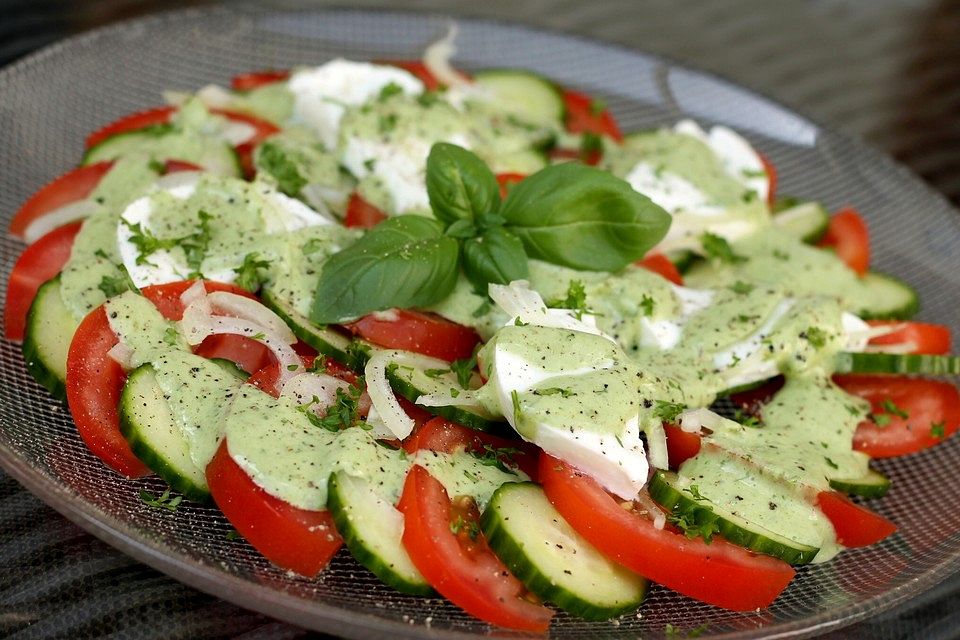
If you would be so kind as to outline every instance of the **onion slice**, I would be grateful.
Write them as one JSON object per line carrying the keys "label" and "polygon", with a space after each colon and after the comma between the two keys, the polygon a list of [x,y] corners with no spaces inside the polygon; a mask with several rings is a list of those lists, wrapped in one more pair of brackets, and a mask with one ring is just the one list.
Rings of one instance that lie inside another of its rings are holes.
{"label": "onion slice", "polygon": [[23,238],[27,244],[31,244],[49,232],[68,223],[87,218],[98,209],[99,205],[91,200],[85,199],[72,202],[52,210],[30,222],[23,232]]}
{"label": "onion slice", "polygon": [[489,284],[489,296],[511,318],[505,326],[515,324],[518,319],[524,324],[582,332],[600,336],[616,344],[616,340],[601,331],[597,326],[595,316],[584,312],[579,319],[573,310],[548,308],[539,293],[531,289],[527,280],[516,280],[507,285]]}
{"label": "onion slice", "polygon": [[364,370],[365,378],[372,405],[370,413],[367,417],[367,422],[377,428],[377,424],[371,421],[371,413],[375,422],[378,418],[382,422],[389,434],[401,440],[409,436],[415,425],[414,421],[409,417],[398,402],[386,375],[386,367],[399,352],[392,350],[376,351],[367,363]]}
{"label": "onion slice", "polygon": [[679,415],[678,423],[682,430],[689,433],[700,433],[702,428],[716,430],[720,428],[726,420],[724,417],[706,408],[696,409],[685,411]]}
{"label": "onion slice", "polygon": [[134,363],[135,351],[132,347],[121,341],[108,350],[107,355],[121,366],[126,372],[134,368]]}
{"label": "onion slice", "polygon": [[467,86],[472,84],[469,78],[455,70],[450,63],[450,60],[456,52],[454,42],[458,33],[458,26],[455,22],[451,22],[447,32],[444,37],[428,46],[424,52],[423,59],[424,65],[437,80],[441,84],[451,88]]}
{"label": "onion slice", "polygon": [[658,469],[666,469],[669,467],[666,437],[665,431],[662,424],[659,420],[651,420],[645,428],[648,453],[648,459],[651,466]]}
{"label": "onion slice", "polygon": [[297,340],[295,335],[278,315],[255,299],[225,291],[215,291],[207,295],[213,313],[248,320],[265,328],[288,344],[294,344]]}
{"label": "onion slice", "polygon": [[327,409],[336,402],[338,389],[347,390],[350,385],[345,381],[325,374],[309,373],[301,373],[290,378],[283,386],[279,396],[291,398],[301,405],[311,403],[310,409],[319,416],[325,415]]}

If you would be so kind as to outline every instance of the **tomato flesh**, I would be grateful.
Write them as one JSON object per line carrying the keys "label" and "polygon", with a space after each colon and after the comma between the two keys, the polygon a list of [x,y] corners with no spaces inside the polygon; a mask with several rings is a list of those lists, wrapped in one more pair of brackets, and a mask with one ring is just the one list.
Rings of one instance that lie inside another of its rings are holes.
{"label": "tomato flesh", "polygon": [[167,123],[178,108],[171,105],[141,111],[126,115],[106,125],[90,134],[85,141],[85,148],[89,149],[117,134],[142,129],[150,126]]}
{"label": "tomato flesh", "polygon": [[702,442],[700,434],[685,431],[677,425],[669,423],[664,423],[669,464],[671,469],[677,469],[685,461],[693,457],[699,453]]}
{"label": "tomato flesh", "polygon": [[660,253],[654,253],[646,256],[635,264],[650,271],[658,274],[674,284],[681,286],[683,285],[683,280],[681,275],[674,264],[664,255]]}
{"label": "tomato flesh", "polygon": [[347,227],[370,229],[389,217],[381,210],[364,199],[358,193],[354,192],[349,199],[343,224]]}
{"label": "tomato flesh", "polygon": [[900,327],[891,333],[875,337],[870,340],[869,345],[912,345],[912,349],[906,353],[919,354],[945,355],[950,353],[952,348],[952,338],[949,327],[943,325],[909,321],[883,320],[872,320],[867,322],[872,326],[895,326]]}
{"label": "tomato flesh", "polygon": [[231,80],[231,88],[236,91],[249,91],[264,86],[286,80],[290,75],[290,70],[265,70],[263,71],[253,72],[236,75]]}
{"label": "tomato flesh", "polygon": [[763,154],[758,154],[759,156],[768,180],[768,186],[769,184],[767,201],[769,206],[772,207],[776,200],[776,196],[778,177],[775,165]]}
{"label": "tomato flesh", "polygon": [[825,491],[819,493],[817,497],[817,506],[831,522],[836,533],[838,542],[848,548],[868,546],[880,541],[893,534],[897,528],[892,522],[870,510],[854,503],[847,497],[835,491]]}
{"label": "tomato flesh", "polygon": [[499,186],[501,199],[505,199],[511,187],[525,178],[526,174],[511,172],[506,173],[500,173],[495,176]]}
{"label": "tomato flesh", "polygon": [[406,350],[449,361],[468,358],[472,355],[474,349],[480,342],[480,337],[472,328],[449,321],[435,314],[409,310],[395,310],[389,315],[370,314],[344,326],[350,332],[385,348]]}
{"label": "tomato flesh", "polygon": [[12,235],[21,237],[32,222],[61,207],[88,198],[112,165],[112,161],[105,161],[74,169],[60,176],[44,186],[32,195],[18,210],[11,221],[9,230]]}
{"label": "tomato flesh", "polygon": [[[873,416],[886,416],[882,425],[870,419],[860,422],[854,436],[853,445],[855,449],[877,458],[892,457],[920,451],[938,444],[955,432],[960,424],[960,393],[952,384],[940,381],[889,375],[854,375],[834,376],[836,383],[847,392],[870,402]],[[906,414],[905,418],[889,410],[892,406]]]}
{"label": "tomato flesh", "polygon": [[380,63],[400,68],[407,71],[419,79],[423,84],[425,89],[429,91],[437,91],[440,87],[440,82],[426,66],[421,60],[387,60]]}
{"label": "tomato flesh", "polygon": [[769,556],[759,555],[715,537],[708,545],[702,538],[689,539],[684,535],[666,528],[658,530],[649,516],[625,508],[593,480],[551,456],[540,454],[540,480],[548,498],[570,525],[606,556],[655,582],[707,603],[737,611],[747,611],[768,606],[786,587],[796,572],[789,564]]}
{"label": "tomato flesh", "polygon": [[254,482],[229,454],[228,443],[224,440],[206,469],[205,474],[214,501],[237,531],[266,558],[279,567],[307,577],[315,577],[326,565],[343,544],[329,512],[300,509],[268,493]]}
{"label": "tomato flesh", "polygon": [[460,502],[455,506],[441,483],[435,479],[421,466],[415,465],[408,474],[398,508],[404,515],[403,544],[413,563],[434,589],[455,604],[477,618],[501,627],[537,632],[546,631],[553,613],[549,609],[525,599],[525,589],[490,549],[481,532],[473,537],[455,534],[451,528],[456,516],[460,516],[461,532],[475,525],[478,515]]}
{"label": "tomato flesh", "polygon": [[9,278],[4,311],[4,335],[8,340],[23,341],[27,316],[32,303],[40,286],[58,274],[69,259],[74,240],[82,225],[81,220],[58,228],[48,233],[29,246],[18,259],[14,266]]}
{"label": "tomato flesh", "polygon": [[866,223],[860,214],[852,208],[845,208],[831,217],[826,233],[817,246],[832,248],[845,264],[859,275],[864,275],[869,268],[870,256],[869,233]]}
{"label": "tomato flesh", "polygon": [[601,135],[606,135],[618,142],[622,142],[623,136],[617,123],[609,109],[597,109],[597,102],[591,97],[585,94],[570,90],[563,90],[563,98],[566,108],[565,127],[572,133],[591,133]]}

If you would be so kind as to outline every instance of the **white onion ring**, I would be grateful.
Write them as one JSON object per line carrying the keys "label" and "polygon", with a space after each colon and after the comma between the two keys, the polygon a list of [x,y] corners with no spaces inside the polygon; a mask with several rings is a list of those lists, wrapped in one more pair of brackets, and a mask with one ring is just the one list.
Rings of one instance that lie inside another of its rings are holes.
{"label": "white onion ring", "polygon": [[312,402],[315,397],[317,401],[309,408],[318,415],[325,415],[327,409],[335,403],[338,389],[347,390],[350,386],[347,382],[325,374],[309,373],[302,373],[292,377],[283,385],[279,395],[283,397],[289,397],[293,399],[300,405]]}
{"label": "white onion ring", "polygon": [[[386,367],[398,352],[390,350],[376,351],[366,365],[364,370],[365,378],[372,405],[370,413],[374,415],[374,419],[379,418],[391,435],[401,440],[407,437],[412,431],[414,427],[414,422],[406,413],[397,400],[386,376]],[[370,414],[366,420],[371,423]]]}
{"label": "white onion ring", "polygon": [[126,372],[134,368],[134,364],[135,350],[125,343],[121,341],[108,350],[107,355],[121,366]]}
{"label": "white onion ring", "polygon": [[451,66],[450,61],[456,51],[454,44],[458,31],[458,25],[452,21],[444,37],[428,46],[424,52],[423,63],[434,77],[442,84],[450,88],[468,86],[472,84],[469,78],[458,72]]}
{"label": "white onion ring", "polygon": [[289,344],[294,344],[298,339],[279,316],[267,307],[256,300],[248,297],[224,291],[214,291],[207,295],[213,314],[233,317],[250,321],[266,328],[268,333],[272,333]]}
{"label": "white onion ring", "polygon": [[658,420],[651,421],[645,429],[648,453],[648,459],[652,467],[659,469],[666,469],[669,467],[666,437],[665,431],[661,422]]}
{"label": "white onion ring", "polygon": [[71,202],[53,210],[31,221],[23,233],[23,239],[27,244],[31,244],[49,232],[68,223],[87,218],[98,209],[98,204],[91,200],[85,199]]}
{"label": "white onion ring", "polygon": [[703,427],[713,430],[720,428],[725,419],[718,414],[705,408],[696,409],[685,411],[679,415],[678,423],[682,430],[688,433],[700,433]]}

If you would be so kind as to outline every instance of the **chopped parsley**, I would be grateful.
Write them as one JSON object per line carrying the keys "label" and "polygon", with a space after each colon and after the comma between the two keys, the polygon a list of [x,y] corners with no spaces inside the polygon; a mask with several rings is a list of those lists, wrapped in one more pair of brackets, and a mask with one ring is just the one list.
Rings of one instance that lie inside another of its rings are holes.
{"label": "chopped parsley", "polygon": [[226,533],[225,537],[227,540],[234,541],[241,540],[243,539],[241,535],[235,529],[231,529]]}
{"label": "chopped parsley", "polygon": [[488,444],[483,444],[483,452],[471,451],[467,452],[478,460],[482,465],[487,466],[495,467],[503,472],[515,475],[518,467],[512,456],[521,453],[520,449],[509,447],[496,448]]}
{"label": "chopped parsley", "polygon": [[365,387],[365,382],[363,376],[359,376],[353,385],[348,386],[347,391],[339,387],[336,392],[336,398],[332,406],[328,407],[326,415],[320,418],[311,412],[307,414],[315,425],[331,431],[337,431],[352,426],[359,419],[359,400]]}
{"label": "chopped parsley", "polygon": [[398,84],[391,81],[382,88],[379,94],[378,99],[379,101],[383,101],[395,95],[403,93],[402,87]]}
{"label": "chopped parsley", "polygon": [[791,256],[787,253],[779,249],[774,249],[772,253],[773,257],[779,260],[784,261],[789,261]]}
{"label": "chopped parsley", "polygon": [[800,334],[807,342],[815,348],[819,349],[825,346],[828,338],[828,333],[820,327],[810,327]]}
{"label": "chopped parsley", "polygon": [[591,100],[589,108],[590,114],[595,117],[600,116],[607,108],[607,104],[605,100],[599,98],[595,98]]}
{"label": "chopped parsley", "polygon": [[393,113],[383,114],[379,116],[378,123],[379,133],[384,134],[389,133],[395,129],[398,119],[397,114]]}
{"label": "chopped parsley", "polygon": [[296,164],[279,145],[268,142],[260,146],[256,154],[256,161],[257,167],[274,178],[277,184],[277,189],[286,195],[295,197],[308,182],[300,173]]}
{"label": "chopped parsley", "polygon": [[761,428],[764,426],[761,420],[756,416],[748,413],[741,409],[737,409],[734,413],[734,420],[744,426],[750,428]]}
{"label": "chopped parsley", "polygon": [[182,501],[182,496],[171,497],[170,489],[166,489],[161,495],[155,496],[146,490],[140,490],[139,495],[144,504],[154,508],[164,509],[171,512],[175,512]]}
{"label": "chopped parsley", "polygon": [[871,414],[868,416],[877,427],[882,428],[887,426],[890,424],[892,417],[888,414],[881,413],[879,414]]}
{"label": "chopped parsley", "polygon": [[839,469],[839,466],[827,456],[824,456],[824,459],[828,465],[829,466],[833,469]]}
{"label": "chopped parsley", "polygon": [[905,419],[909,419],[909,413],[899,407],[890,398],[886,398],[881,402],[881,406],[885,412],[899,417]]}
{"label": "chopped parsley", "polygon": [[459,385],[465,389],[469,388],[470,383],[473,373],[477,366],[477,359],[475,354],[469,358],[460,359],[456,360],[451,363],[449,371],[455,374]]}
{"label": "chopped parsley", "polygon": [[480,533],[480,528],[478,523],[473,520],[468,520],[459,515],[451,522],[450,527],[451,532],[455,535],[460,535],[461,532],[467,535],[471,541],[475,541],[478,537]]}
{"label": "chopped parsley", "polygon": [[234,270],[237,274],[236,285],[252,293],[260,289],[263,281],[258,270],[268,268],[271,262],[264,260],[260,260],[257,252],[246,254],[240,267]]}
{"label": "chopped parsley", "polygon": [[712,536],[719,531],[715,515],[708,509],[693,505],[689,505],[676,511],[667,517],[667,521],[674,525],[683,532],[688,539],[700,537],[709,545],[712,541]]}
{"label": "chopped parsley", "polygon": [[735,293],[739,295],[745,295],[750,293],[755,289],[755,285],[738,280],[734,284],[729,287]]}
{"label": "chopped parsley", "polygon": [[518,424],[522,415],[522,411],[518,391],[516,390],[511,391],[511,396],[513,408],[514,427]]}
{"label": "chopped parsley", "polygon": [[319,252],[327,247],[327,242],[318,238],[312,238],[303,245],[302,252],[306,255],[310,255]]}
{"label": "chopped parsley", "polygon": [[655,307],[655,300],[651,297],[645,294],[643,294],[640,302],[640,306],[645,316],[649,317],[653,315]]}
{"label": "chopped parsley", "polygon": [[945,424],[943,421],[931,423],[930,432],[931,436],[938,439],[943,439],[945,436]]}
{"label": "chopped parsley", "polygon": [[210,220],[214,217],[203,210],[198,210],[198,216],[199,222],[197,230],[192,234],[179,239],[179,243],[185,254],[187,263],[191,270],[190,278],[201,277],[200,267],[206,255],[211,238]]}
{"label": "chopped parsley", "polygon": [[163,340],[164,343],[171,346],[177,346],[179,343],[179,337],[180,335],[178,331],[175,327],[170,326],[166,328],[164,333]]}
{"label": "chopped parsley", "polygon": [[121,266],[119,275],[104,275],[98,285],[98,287],[107,298],[111,298],[129,290],[134,291],[138,290],[125,268]]}
{"label": "chopped parsley", "polygon": [[703,501],[708,500],[699,492],[698,485],[694,484],[688,488],[684,490],[690,494],[695,501]]}
{"label": "chopped parsley", "polygon": [[473,318],[479,318],[484,316],[488,314],[492,308],[492,304],[489,298],[485,298],[477,308],[471,314]]}
{"label": "chopped parsley", "polygon": [[549,387],[551,388],[537,389],[533,391],[533,395],[542,396],[559,395],[564,398],[568,398],[576,394],[569,389],[557,387]]}
{"label": "chopped parsley", "polygon": [[743,169],[740,174],[745,178],[755,178],[766,177],[766,171],[762,170]]}
{"label": "chopped parsley", "polygon": [[576,318],[580,321],[585,313],[592,313],[587,305],[585,288],[583,282],[575,279],[569,281],[566,297],[562,299],[552,301],[549,306],[553,308],[559,308],[572,310]]}
{"label": "chopped parsley", "polygon": [[725,238],[709,232],[705,232],[701,237],[701,242],[703,250],[707,257],[726,263],[735,264],[745,262],[747,258],[735,253],[729,243]]}
{"label": "chopped parsley", "polygon": [[687,410],[687,405],[680,403],[675,403],[659,400],[657,400],[654,412],[655,416],[660,418],[666,422],[674,422],[680,414]]}
{"label": "chopped parsley", "polygon": [[601,153],[603,149],[603,143],[602,139],[598,134],[591,132],[585,132],[581,134],[579,150],[581,157],[589,157],[595,154]]}

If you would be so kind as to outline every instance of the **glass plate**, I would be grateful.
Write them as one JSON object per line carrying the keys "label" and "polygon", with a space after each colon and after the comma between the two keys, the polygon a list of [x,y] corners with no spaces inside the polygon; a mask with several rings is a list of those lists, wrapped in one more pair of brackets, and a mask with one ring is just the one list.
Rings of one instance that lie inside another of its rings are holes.
{"label": "glass plate", "polygon": [[[0,72],[0,207],[4,223],[31,192],[78,161],[85,134],[121,115],[158,104],[164,89],[195,89],[207,83],[227,84],[232,74],[252,70],[317,64],[336,56],[360,59],[417,58],[425,46],[445,32],[450,19],[424,15],[334,11],[277,11],[248,7],[178,12],[122,24],[65,41]],[[820,200],[831,208],[853,203],[865,213],[872,229],[876,269],[897,274],[920,290],[926,319],[948,322],[960,334],[955,302],[960,298],[960,278],[954,264],[960,245],[960,219],[945,200],[889,159],[764,98],[725,81],[654,56],[558,34],[482,21],[461,20],[456,63],[467,69],[502,66],[527,67],[573,87],[603,96],[627,131],[671,123],[682,117],[735,126],[771,158],[779,170],[782,192]],[[231,528],[213,507],[185,503],[176,513],[146,507],[137,496],[140,489],[163,490],[158,480],[126,481],[106,469],[81,444],[66,409],[51,399],[26,373],[17,344],[0,343],[0,464],[38,496],[89,531],[136,558],[183,581],[238,604],[309,628],[352,637],[464,637],[476,634],[511,635],[477,621],[441,599],[409,597],[394,593],[342,552],[318,580],[299,579],[269,566],[245,541],[227,539]],[[685,630],[708,624],[708,633],[723,637],[800,637],[835,629],[889,608],[934,585],[960,566],[960,438],[931,451],[876,465],[895,481],[888,497],[870,506],[898,524],[900,533],[871,548],[849,551],[825,565],[800,568],[794,582],[769,609],[745,615],[723,611],[655,587],[640,612],[613,622],[587,623],[559,613],[551,629],[552,637],[605,638],[662,636],[668,623]],[[3,238],[3,287],[21,244]]]}

